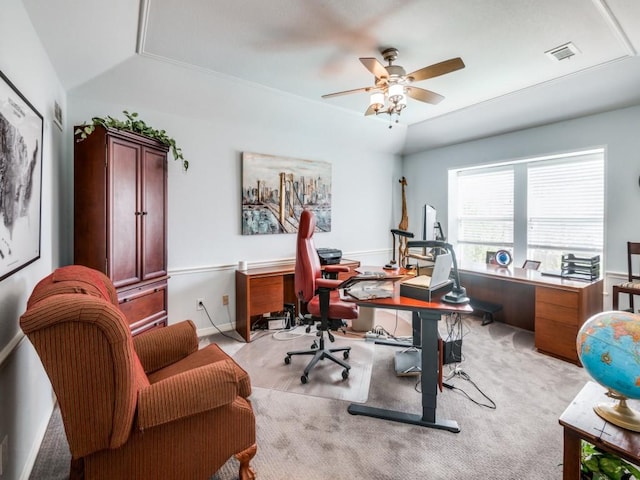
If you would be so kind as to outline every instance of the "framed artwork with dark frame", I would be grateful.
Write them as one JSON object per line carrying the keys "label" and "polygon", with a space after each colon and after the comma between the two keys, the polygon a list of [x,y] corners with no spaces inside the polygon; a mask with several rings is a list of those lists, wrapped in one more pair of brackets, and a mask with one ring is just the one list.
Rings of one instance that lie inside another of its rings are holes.
{"label": "framed artwork with dark frame", "polygon": [[0,70],[0,149],[0,281],[40,258],[41,238],[41,206],[43,117]]}

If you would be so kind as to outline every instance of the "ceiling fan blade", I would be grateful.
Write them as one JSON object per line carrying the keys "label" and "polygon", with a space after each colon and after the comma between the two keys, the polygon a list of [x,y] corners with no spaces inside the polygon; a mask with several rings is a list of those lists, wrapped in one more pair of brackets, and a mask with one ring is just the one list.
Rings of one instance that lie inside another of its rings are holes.
{"label": "ceiling fan blade", "polygon": [[465,64],[460,57],[451,59],[414,71],[407,76],[410,77],[415,81],[419,81],[435,77],[455,71],[464,68]]}
{"label": "ceiling fan blade", "polygon": [[361,63],[372,73],[373,73],[376,79],[383,78],[388,78],[388,73],[384,66],[375,58],[360,58]]}
{"label": "ceiling fan blade", "polygon": [[363,92],[368,92],[373,90],[377,88],[375,87],[363,87],[361,88],[360,88],[349,90],[322,95],[322,98],[330,98],[338,96],[356,93]]}
{"label": "ceiling fan blade", "polygon": [[408,96],[416,100],[432,104],[437,104],[441,102],[445,97],[443,96],[431,91],[416,87],[406,86],[405,90]]}

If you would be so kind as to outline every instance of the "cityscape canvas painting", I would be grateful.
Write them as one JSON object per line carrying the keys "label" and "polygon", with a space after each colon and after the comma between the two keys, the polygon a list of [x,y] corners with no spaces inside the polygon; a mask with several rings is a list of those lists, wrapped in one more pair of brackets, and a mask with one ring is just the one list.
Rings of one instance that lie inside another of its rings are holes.
{"label": "cityscape canvas painting", "polygon": [[296,233],[298,229],[300,214],[304,208],[314,211],[316,219],[316,232],[331,232],[331,166],[329,162],[308,160],[244,152],[242,156],[242,235],[250,235]]}
{"label": "cityscape canvas painting", "polygon": [[40,236],[43,118],[38,112],[0,71],[0,256],[0,281],[36,260],[40,257]]}

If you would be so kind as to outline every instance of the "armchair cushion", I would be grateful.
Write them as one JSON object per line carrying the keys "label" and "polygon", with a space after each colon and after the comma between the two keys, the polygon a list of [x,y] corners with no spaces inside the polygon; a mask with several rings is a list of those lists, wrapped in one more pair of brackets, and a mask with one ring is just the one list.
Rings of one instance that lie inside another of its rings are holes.
{"label": "armchair cushion", "polygon": [[189,370],[167,378],[141,389],[138,393],[138,426],[141,430],[180,419],[220,407],[233,402],[238,394],[238,386],[234,362],[229,359]]}
{"label": "armchair cushion", "polygon": [[133,337],[134,348],[146,373],[149,374],[174,363],[184,358],[198,350],[198,341],[195,326],[189,319],[178,323],[170,325],[164,328],[152,330]]}
{"label": "armchair cushion", "polygon": [[[149,382],[153,384],[183,372],[203,366],[218,363],[231,358],[215,344],[211,344],[193,353],[187,357],[148,375]],[[238,394],[246,399],[251,393],[251,387],[249,375],[237,363],[232,361],[232,363],[238,383]]]}

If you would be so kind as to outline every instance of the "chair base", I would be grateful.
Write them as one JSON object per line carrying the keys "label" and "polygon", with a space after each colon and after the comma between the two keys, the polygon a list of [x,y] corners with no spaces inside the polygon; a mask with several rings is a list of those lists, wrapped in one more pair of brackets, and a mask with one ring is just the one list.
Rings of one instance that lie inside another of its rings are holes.
{"label": "chair base", "polygon": [[310,355],[314,357],[311,360],[307,365],[301,378],[301,383],[306,384],[308,381],[308,377],[309,373],[319,361],[326,358],[343,367],[342,377],[345,381],[349,375],[350,365],[333,354],[339,352],[343,352],[343,358],[346,360],[349,356],[351,347],[325,348],[325,342],[323,333],[321,331],[318,348],[314,348],[315,342],[311,349],[287,352],[286,356],[284,360],[285,364],[290,364],[292,355]]}

